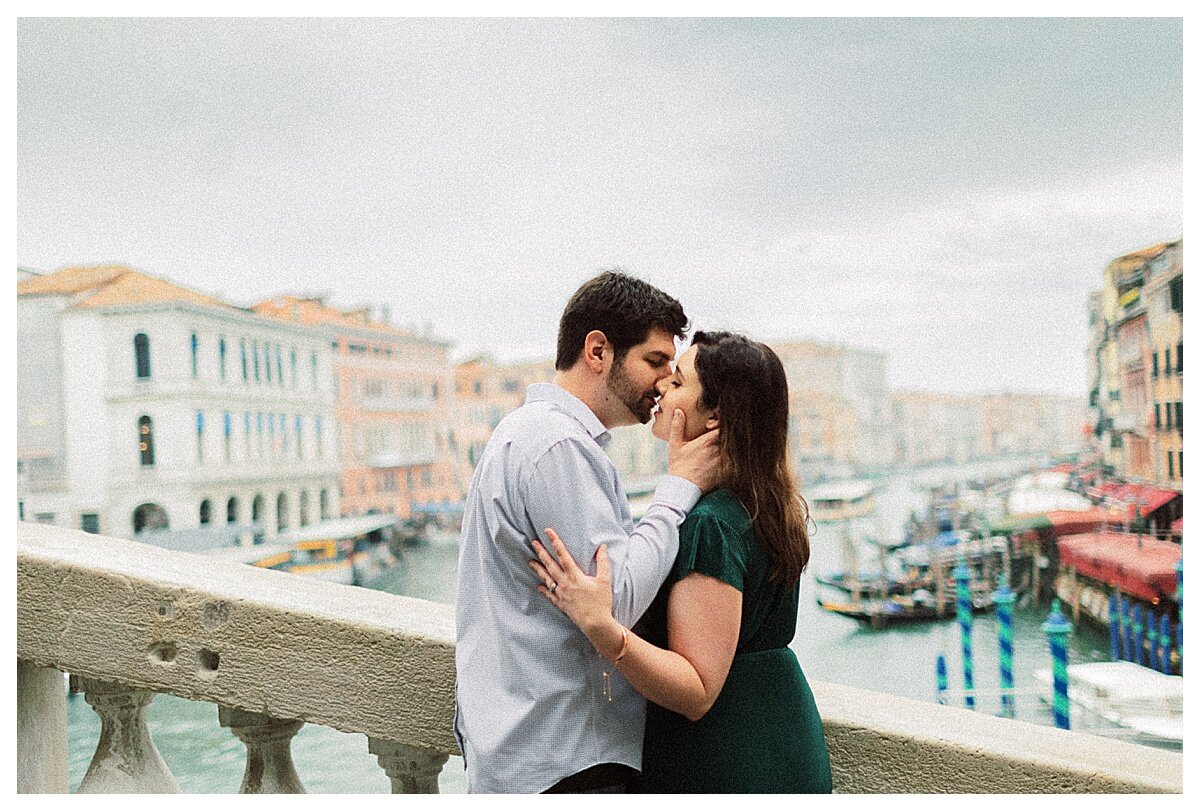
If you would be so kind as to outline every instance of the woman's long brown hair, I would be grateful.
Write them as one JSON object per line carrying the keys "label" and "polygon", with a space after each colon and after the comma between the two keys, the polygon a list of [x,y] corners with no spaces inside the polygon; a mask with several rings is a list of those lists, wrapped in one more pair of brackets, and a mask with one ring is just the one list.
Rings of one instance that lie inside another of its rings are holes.
{"label": "woman's long brown hair", "polygon": [[695,365],[702,389],[700,404],[707,409],[717,409],[719,422],[719,446],[722,486],[737,496],[750,514],[756,537],[772,561],[771,580],[791,585],[798,581],[810,558],[807,523],[808,509],[797,488],[788,453],[788,387],[782,363],[770,347],[734,333],[697,331],[691,343],[697,347]]}

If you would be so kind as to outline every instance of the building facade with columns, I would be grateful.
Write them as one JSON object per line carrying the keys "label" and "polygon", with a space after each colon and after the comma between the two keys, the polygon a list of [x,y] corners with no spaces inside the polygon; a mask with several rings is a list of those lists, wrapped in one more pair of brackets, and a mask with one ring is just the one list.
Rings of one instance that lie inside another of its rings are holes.
{"label": "building facade with columns", "polygon": [[262,539],[339,514],[338,476],[329,343],[312,329],[263,317],[210,296],[125,267],[68,268],[18,281],[18,509],[27,519],[121,537],[147,539],[181,531],[199,546],[211,546],[234,537]]}

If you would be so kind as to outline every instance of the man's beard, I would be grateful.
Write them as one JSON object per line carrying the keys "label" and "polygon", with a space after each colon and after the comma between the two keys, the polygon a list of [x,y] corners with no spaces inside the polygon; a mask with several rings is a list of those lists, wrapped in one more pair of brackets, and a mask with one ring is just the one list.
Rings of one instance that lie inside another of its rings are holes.
{"label": "man's beard", "polygon": [[624,360],[619,364],[615,362],[611,369],[608,378],[608,386],[613,393],[641,424],[645,424],[650,420],[658,392],[653,388],[646,390],[639,390],[625,369]]}

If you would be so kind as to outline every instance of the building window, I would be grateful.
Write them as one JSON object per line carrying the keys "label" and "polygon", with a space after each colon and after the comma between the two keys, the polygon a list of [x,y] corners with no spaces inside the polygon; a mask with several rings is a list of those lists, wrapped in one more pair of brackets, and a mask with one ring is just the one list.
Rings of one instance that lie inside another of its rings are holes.
{"label": "building window", "polygon": [[277,531],[282,532],[288,528],[288,502],[287,495],[282,492],[278,494],[276,506],[277,514]]}
{"label": "building window", "polygon": [[202,411],[196,411],[196,418],[197,454],[197,463],[201,465],[204,461],[204,416]]}
{"label": "building window", "polygon": [[309,518],[310,500],[308,490],[302,490],[300,494],[299,505],[300,514],[299,515],[299,526],[307,526],[309,523]]}
{"label": "building window", "polygon": [[1157,378],[1159,374],[1159,357],[1157,351],[1152,353],[1152,361],[1151,378]]}
{"label": "building window", "polygon": [[153,423],[151,417],[143,415],[138,421],[138,440],[141,466],[146,467],[154,466],[155,462],[154,449]]}
{"label": "building window", "polygon": [[1160,404],[1156,402],[1154,407],[1155,421],[1155,429],[1161,429],[1162,425],[1161,423]]}
{"label": "building window", "polygon": [[244,338],[239,340],[241,359],[241,366],[243,381],[248,383],[249,379],[249,370],[246,343]]}
{"label": "building window", "polygon": [[311,353],[312,387],[315,391],[318,387],[318,357],[316,352]]}
{"label": "building window", "polygon": [[251,351],[253,359],[253,364],[254,382],[260,382],[260,359],[257,341],[252,341],[251,347]]}
{"label": "building window", "polygon": [[227,347],[225,337],[221,336],[218,343],[219,365],[220,380],[225,381],[227,378],[227,369],[226,365],[227,355]]}
{"label": "building window", "polygon": [[227,502],[226,515],[227,524],[235,524],[238,522],[239,504],[237,497],[230,497]]}
{"label": "building window", "polygon": [[1182,313],[1183,296],[1182,291],[1182,274],[1172,279],[1170,283],[1170,306],[1173,311]]}
{"label": "building window", "polygon": [[1170,450],[1167,451],[1168,471],[1168,478],[1175,478],[1174,461],[1174,452]]}
{"label": "building window", "polygon": [[298,374],[297,351],[293,346],[290,351],[290,369],[292,385],[292,388],[298,388]]}
{"label": "building window", "polygon": [[211,521],[212,504],[210,499],[203,499],[199,506],[199,523],[202,525],[208,525]]}
{"label": "building window", "polygon": [[1180,401],[1175,403],[1175,426],[1178,432],[1181,434],[1183,433],[1183,417],[1182,402]]}
{"label": "building window", "polygon": [[319,494],[319,514],[321,519],[324,520],[329,517],[329,495],[328,490],[322,489]]}
{"label": "building window", "polygon": [[264,497],[260,494],[255,496],[252,502],[252,513],[251,520],[254,522],[258,522],[262,519],[262,515],[264,504]]}
{"label": "building window", "polygon": [[139,333],[133,338],[135,353],[136,377],[139,379],[147,379],[151,377],[151,368],[149,339],[147,335],[143,333]]}
{"label": "building window", "polygon": [[194,331],[191,335],[191,372],[193,379],[198,378],[198,351],[199,343],[198,336]]}
{"label": "building window", "polygon": [[296,414],[294,419],[295,421],[295,429],[296,455],[297,459],[304,459],[303,449],[302,420],[302,415]]}
{"label": "building window", "polygon": [[224,454],[225,462],[228,463],[232,461],[232,416],[230,412],[224,412],[223,417],[224,441]]}
{"label": "building window", "polygon": [[267,433],[268,444],[272,457],[276,454],[275,431],[275,417],[274,413],[269,413],[267,416],[267,425],[268,435]]}
{"label": "building window", "polygon": [[1183,344],[1181,340],[1177,345],[1176,350],[1176,370],[1179,374],[1183,374]]}
{"label": "building window", "polygon": [[264,431],[264,421],[262,412],[257,412],[257,428],[256,432],[257,436],[257,445],[258,455],[261,459],[263,453]]}
{"label": "building window", "polygon": [[284,381],[282,357],[282,351],[280,346],[276,344],[275,351],[276,375],[278,382],[281,387],[284,385]]}
{"label": "building window", "polygon": [[272,382],[273,378],[271,352],[271,345],[268,343],[264,343],[263,348],[263,357],[265,368],[265,378],[268,383]]}
{"label": "building window", "polygon": [[245,454],[245,459],[249,460],[251,456],[251,435],[252,431],[251,418],[250,412],[244,412],[244,432]]}
{"label": "building window", "polygon": [[95,513],[84,513],[80,515],[80,527],[82,531],[92,534],[99,534],[100,530],[100,525],[99,514]]}
{"label": "building window", "polygon": [[278,416],[279,429],[281,437],[282,454],[287,455],[289,448],[289,434],[287,428],[287,422],[286,415],[281,413]]}
{"label": "building window", "polygon": [[314,420],[315,446],[315,451],[317,458],[323,458],[322,420],[321,416],[316,416]]}
{"label": "building window", "polygon": [[1166,376],[1171,376],[1172,372],[1171,355],[1171,350],[1167,348],[1164,352],[1163,374]]}

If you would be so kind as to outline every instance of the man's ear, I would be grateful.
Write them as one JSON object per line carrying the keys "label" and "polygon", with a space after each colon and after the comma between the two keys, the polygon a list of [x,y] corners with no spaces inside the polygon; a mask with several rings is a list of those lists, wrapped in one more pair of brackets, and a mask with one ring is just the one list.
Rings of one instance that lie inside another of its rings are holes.
{"label": "man's ear", "polygon": [[583,356],[584,363],[589,370],[595,373],[602,373],[606,371],[606,355],[611,357],[612,348],[605,334],[599,330],[592,330],[585,337]]}

